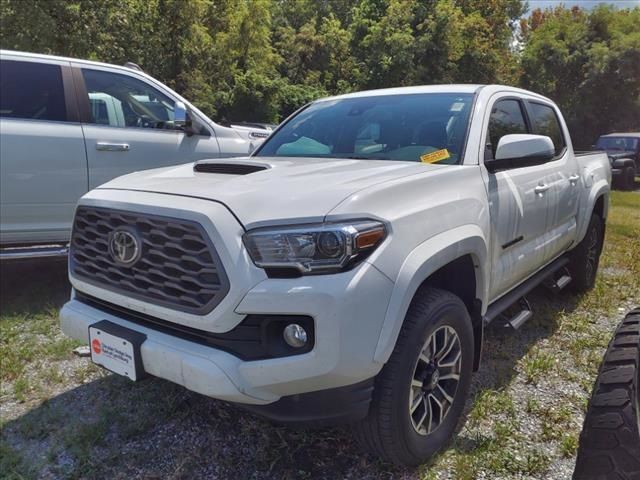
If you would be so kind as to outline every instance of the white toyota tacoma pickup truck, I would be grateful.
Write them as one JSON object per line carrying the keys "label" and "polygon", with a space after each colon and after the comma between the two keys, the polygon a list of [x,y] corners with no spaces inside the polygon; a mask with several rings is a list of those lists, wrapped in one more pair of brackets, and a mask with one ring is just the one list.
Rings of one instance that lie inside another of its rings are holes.
{"label": "white toyota tacoma pickup truck", "polygon": [[60,313],[63,332],[91,344],[92,361],[134,380],[153,374],[210,397],[238,403],[273,420],[317,424],[351,422],[362,445],[389,461],[406,465],[421,464],[448,442],[463,410],[473,372],[479,365],[485,324],[499,318],[517,328],[532,315],[524,296],[540,282],[558,290],[568,285],[582,291],[594,285],[607,217],[611,173],[606,153],[575,154],[561,113],[551,100],[527,91],[501,86],[452,85],[399,88],[350,94],[312,102],[284,122],[249,158],[199,161],[193,164],[135,173],[114,180],[84,195],[76,209],[69,264],[73,294]]}

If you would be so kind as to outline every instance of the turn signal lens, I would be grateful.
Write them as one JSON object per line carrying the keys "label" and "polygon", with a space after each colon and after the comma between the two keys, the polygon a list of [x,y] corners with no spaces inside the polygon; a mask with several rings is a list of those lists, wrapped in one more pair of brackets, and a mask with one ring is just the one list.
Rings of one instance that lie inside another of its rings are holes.
{"label": "turn signal lens", "polygon": [[386,236],[386,232],[383,226],[363,233],[358,234],[355,239],[355,245],[357,249],[365,249],[375,247]]}

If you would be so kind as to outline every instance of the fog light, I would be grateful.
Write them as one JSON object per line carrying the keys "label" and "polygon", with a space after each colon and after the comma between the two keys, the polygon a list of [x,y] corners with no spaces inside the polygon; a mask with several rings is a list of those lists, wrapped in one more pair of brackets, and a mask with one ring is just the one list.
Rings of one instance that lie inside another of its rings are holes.
{"label": "fog light", "polygon": [[297,324],[290,324],[285,327],[283,332],[283,336],[286,343],[290,346],[295,348],[299,348],[304,346],[307,342],[308,338],[307,333],[303,327]]}

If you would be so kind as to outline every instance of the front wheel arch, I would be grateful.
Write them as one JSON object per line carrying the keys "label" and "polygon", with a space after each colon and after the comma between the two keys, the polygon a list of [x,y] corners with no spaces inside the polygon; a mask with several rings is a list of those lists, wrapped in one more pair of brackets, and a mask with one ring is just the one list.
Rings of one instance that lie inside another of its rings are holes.
{"label": "front wheel arch", "polygon": [[475,296],[465,301],[469,314],[473,316],[474,322],[480,318],[488,293],[488,280],[486,268],[487,258],[487,245],[481,229],[476,225],[465,225],[438,235],[426,241],[413,250],[405,260],[396,279],[394,287],[374,356],[374,361],[381,364],[386,363],[393,350],[405,317],[411,303],[420,287],[427,284],[434,274],[442,270],[462,257],[469,257],[473,266],[473,275],[469,275],[475,280]]}

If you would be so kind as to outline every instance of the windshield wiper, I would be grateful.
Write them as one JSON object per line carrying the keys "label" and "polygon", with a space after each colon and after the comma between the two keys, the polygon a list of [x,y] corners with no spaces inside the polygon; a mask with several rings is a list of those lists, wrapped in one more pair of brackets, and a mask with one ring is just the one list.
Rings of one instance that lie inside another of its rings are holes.
{"label": "windshield wiper", "polygon": [[343,158],[352,159],[365,160],[389,160],[389,157],[381,156],[371,157],[373,156],[357,156],[353,156],[340,157]]}

